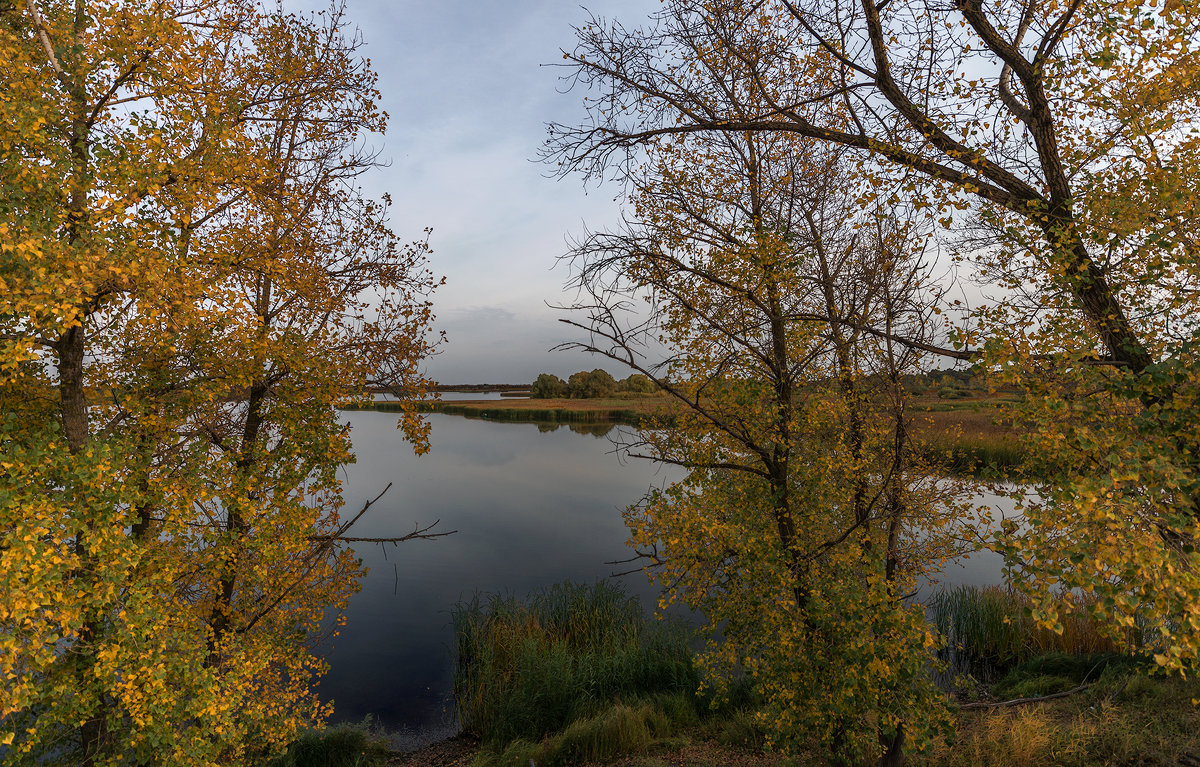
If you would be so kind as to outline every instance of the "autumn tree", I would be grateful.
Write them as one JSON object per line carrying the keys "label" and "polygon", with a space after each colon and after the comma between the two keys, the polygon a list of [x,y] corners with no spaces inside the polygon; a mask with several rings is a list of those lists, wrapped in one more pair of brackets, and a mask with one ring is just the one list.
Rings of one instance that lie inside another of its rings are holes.
{"label": "autumn tree", "polygon": [[640,394],[648,394],[657,391],[657,386],[646,376],[639,373],[635,373],[617,382],[617,390],[622,391]]}
{"label": "autumn tree", "polygon": [[[622,173],[631,190],[628,217],[621,230],[587,235],[571,254],[584,317],[571,321],[591,334],[583,348],[622,362],[653,380],[681,406],[675,429],[645,431],[642,440],[626,445],[628,452],[685,468],[686,477],[627,512],[632,544],[652,565],[669,601],[680,600],[705,613],[714,636],[703,659],[718,680],[744,670],[767,701],[760,720],[780,747],[809,749],[816,743],[834,758],[860,763],[899,764],[907,742],[921,748],[947,722],[942,701],[923,671],[933,639],[919,607],[904,602],[916,579],[948,554],[944,532],[959,486],[934,482],[914,446],[901,378],[917,364],[914,348],[889,342],[894,333],[922,342],[931,328],[918,232],[879,210],[860,210],[853,166],[839,153],[793,135],[729,132],[658,135]],[[741,93],[754,90],[750,62],[722,62],[704,75],[713,86]],[[660,342],[671,350],[664,360],[653,355]]]}
{"label": "autumn tree", "polygon": [[[414,396],[426,388],[416,366],[428,352],[429,294],[436,283],[425,267],[425,242],[401,245],[386,224],[386,204],[363,199],[354,180],[375,163],[360,147],[365,133],[384,129],[373,76],[336,6],[321,16],[301,17],[247,3],[27,3],[0,7],[0,287],[6,298],[0,314],[0,594],[0,738],[16,762],[230,764],[278,750],[304,725],[325,714],[310,686],[322,666],[306,643],[326,607],[343,605],[359,568],[343,544],[353,518],[342,520],[335,468],[351,459],[348,437],[332,408],[362,396],[367,382]],[[410,416],[401,423],[419,449],[424,437],[420,423]]]}
{"label": "autumn tree", "polygon": [[531,398],[557,398],[566,396],[567,392],[567,383],[560,378],[552,374],[544,373],[540,373],[531,386],[530,395]]}
{"label": "autumn tree", "polygon": [[[998,286],[996,299],[969,311],[952,343],[936,350],[946,357],[973,361],[1026,387],[1028,453],[1038,463],[1040,500],[1024,506],[1024,525],[1007,525],[996,543],[1036,600],[1035,615],[1046,626],[1060,625],[1050,592],[1065,587],[1083,596],[1114,639],[1127,639],[1135,619],[1148,628],[1155,659],[1167,669],[1189,669],[1200,654],[1200,570],[1195,541],[1200,532],[1196,354],[1197,272],[1195,220],[1198,98],[1195,53],[1197,9],[1192,3],[1026,2],[1015,3],[835,2],[669,0],[647,27],[630,28],[596,19],[578,30],[578,47],[564,54],[577,82],[594,89],[587,123],[557,127],[550,146],[564,166],[598,174],[670,136],[751,132],[794,135],[846,150],[889,191],[892,181],[922,179],[926,187],[908,203],[950,229],[942,244],[972,278]],[[755,97],[711,74],[746,69]],[[906,194],[889,194],[863,202],[902,202]],[[890,334],[895,343],[914,345],[904,334]]]}
{"label": "autumn tree", "polygon": [[608,372],[602,369],[595,369],[591,371],[580,371],[570,376],[567,383],[567,396],[574,398],[598,398],[607,396],[615,390],[616,382]]}

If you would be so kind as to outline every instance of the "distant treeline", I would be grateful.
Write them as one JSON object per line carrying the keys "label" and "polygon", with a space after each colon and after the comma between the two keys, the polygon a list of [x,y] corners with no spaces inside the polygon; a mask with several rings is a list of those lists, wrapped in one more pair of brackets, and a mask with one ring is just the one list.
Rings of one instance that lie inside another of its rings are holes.
{"label": "distant treeline", "polygon": [[[590,371],[581,371],[572,375],[566,381],[553,374],[541,373],[529,388],[531,398],[574,398],[578,399],[601,398],[618,393],[653,393],[659,389],[654,381],[642,374],[633,374],[624,379],[617,380],[602,368]],[[932,395],[954,399],[981,395],[987,388],[984,378],[970,370],[951,370],[933,370],[927,373],[909,374],[902,377],[902,385],[907,392],[919,395]],[[492,385],[487,389],[523,389],[525,386],[507,386],[503,387]],[[451,390],[451,387],[439,387],[440,390]],[[472,389],[483,390],[483,385]]]}
{"label": "distant treeline", "polygon": [[926,373],[905,375],[901,378],[905,390],[915,395],[937,396],[944,399],[958,399],[979,396],[989,388],[985,377],[970,370],[952,370],[936,370]]}
{"label": "distant treeline", "polygon": [[641,374],[634,374],[618,381],[606,371],[601,368],[590,371],[581,371],[571,375],[567,381],[548,373],[540,373],[530,388],[530,397],[546,399],[555,398],[603,398],[619,392],[638,393],[654,393],[658,388],[651,379]]}
{"label": "distant treeline", "polygon": [[444,392],[473,392],[522,391],[529,388],[527,384],[437,384],[433,387],[435,391]]}
{"label": "distant treeline", "polygon": [[[563,398],[586,399],[603,398],[619,393],[649,394],[658,390],[657,383],[643,374],[633,374],[626,378],[617,380],[605,370],[596,369],[591,371],[581,371],[572,375],[566,381],[553,374],[541,373],[529,387],[530,397],[546,399]],[[987,387],[983,377],[968,370],[935,370],[927,373],[911,374],[902,377],[902,384],[905,390],[913,394],[933,395],[954,399],[980,395]],[[478,385],[469,388],[476,390],[525,389],[525,386]],[[464,390],[468,387],[437,387],[442,391]]]}

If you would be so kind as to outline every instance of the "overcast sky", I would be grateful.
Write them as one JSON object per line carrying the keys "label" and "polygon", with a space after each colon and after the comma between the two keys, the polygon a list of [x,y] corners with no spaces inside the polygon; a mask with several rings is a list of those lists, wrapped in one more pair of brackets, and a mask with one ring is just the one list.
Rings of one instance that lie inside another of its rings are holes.
{"label": "overcast sky", "polygon": [[[549,121],[576,122],[582,115],[582,92],[561,93],[563,69],[544,65],[562,61],[560,49],[574,47],[571,26],[588,18],[580,3],[564,0],[347,0],[347,17],[366,39],[365,53],[380,76],[379,87],[391,122],[381,150],[391,166],[374,171],[363,183],[371,197],[389,192],[393,200],[393,228],[405,240],[418,238],[425,227],[432,227],[433,269],[448,280],[434,298],[439,327],[449,335],[443,353],[428,363],[428,372],[441,383],[529,382],[541,371],[561,375],[602,366],[617,374],[619,367],[577,352],[547,352],[571,333],[546,304],[570,299],[561,289],[569,273],[554,262],[566,248],[565,237],[616,221],[618,188],[584,189],[580,178],[547,179],[547,167],[534,161]],[[585,6],[598,14],[636,24],[659,6],[656,0],[595,0]],[[325,7],[315,0],[296,0],[291,7]]]}

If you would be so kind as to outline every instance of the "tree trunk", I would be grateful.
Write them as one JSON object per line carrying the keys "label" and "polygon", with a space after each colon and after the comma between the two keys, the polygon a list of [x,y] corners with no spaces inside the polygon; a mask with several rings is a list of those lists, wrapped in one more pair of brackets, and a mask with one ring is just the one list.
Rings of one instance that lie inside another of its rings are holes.
{"label": "tree trunk", "polygon": [[903,725],[898,725],[896,732],[891,738],[880,734],[880,743],[885,746],[885,750],[877,762],[877,767],[903,767],[905,760],[903,749],[905,737]]}

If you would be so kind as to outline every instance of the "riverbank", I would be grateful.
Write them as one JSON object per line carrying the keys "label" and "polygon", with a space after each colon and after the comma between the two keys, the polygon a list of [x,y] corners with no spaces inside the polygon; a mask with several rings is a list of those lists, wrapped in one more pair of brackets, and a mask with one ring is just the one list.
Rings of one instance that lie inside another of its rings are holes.
{"label": "riverbank", "polygon": [[[915,397],[910,405],[911,427],[931,461],[947,466],[951,472],[993,475],[1020,468],[1022,462],[1017,431],[1011,425],[1012,400],[1001,397],[980,396],[945,401],[936,397]],[[549,424],[607,424],[649,428],[672,426],[681,410],[679,405],[664,394],[585,399],[533,399],[521,397],[485,400],[426,401],[414,403],[418,412],[438,413],[499,422]],[[399,412],[413,405],[394,401],[380,401],[347,409]]]}
{"label": "riverbank", "polygon": [[394,401],[379,401],[345,409],[399,412],[413,406],[419,412],[433,412],[489,420],[534,423],[607,423],[641,426],[659,422],[669,426],[675,419],[675,411],[666,397],[644,397],[585,399],[532,399],[525,397],[511,397],[500,400],[490,399],[486,400],[424,401],[405,403]]}
{"label": "riverbank", "polygon": [[[456,636],[455,687],[458,713],[468,733],[406,753],[397,753],[398,739],[370,725],[343,725],[303,736],[273,767],[433,767],[525,767],[532,762],[545,767],[674,767],[678,765],[776,767],[823,764],[817,744],[798,743],[801,753],[788,757],[769,752],[761,699],[747,681],[731,685],[728,696],[715,701],[696,689],[700,679],[684,624],[652,620],[620,586],[602,581],[587,586],[567,582],[536,591],[523,600],[498,594],[459,603],[451,614]],[[1160,676],[1148,653],[1123,654],[1103,638],[1084,610],[1066,621],[1062,635],[1043,631],[1025,616],[1026,598],[1007,589],[960,587],[926,604],[947,646],[938,654],[951,666],[939,684],[946,694],[952,727],[924,753],[910,753],[910,764],[936,767],[1131,764],[1196,766],[1200,760],[1200,680]]]}
{"label": "riverbank", "polygon": [[[1066,697],[1014,706],[996,706],[995,685],[957,693],[954,737],[938,740],[927,754],[910,754],[911,767],[1090,767],[1103,764],[1135,764],[1147,767],[1170,767],[1200,765],[1200,709],[1190,701],[1200,695],[1200,684],[1195,680],[1154,677],[1132,672],[1103,676],[1090,686]],[[581,767],[795,767],[821,763],[804,757],[790,758],[764,751],[761,736],[746,715],[711,720],[661,737],[633,752],[602,761],[580,762]],[[324,753],[321,761],[289,761],[288,767],[313,767],[317,764],[376,767],[467,767],[486,762],[480,742],[468,736],[460,736],[407,753],[364,750],[360,744],[343,754],[344,760]]]}

